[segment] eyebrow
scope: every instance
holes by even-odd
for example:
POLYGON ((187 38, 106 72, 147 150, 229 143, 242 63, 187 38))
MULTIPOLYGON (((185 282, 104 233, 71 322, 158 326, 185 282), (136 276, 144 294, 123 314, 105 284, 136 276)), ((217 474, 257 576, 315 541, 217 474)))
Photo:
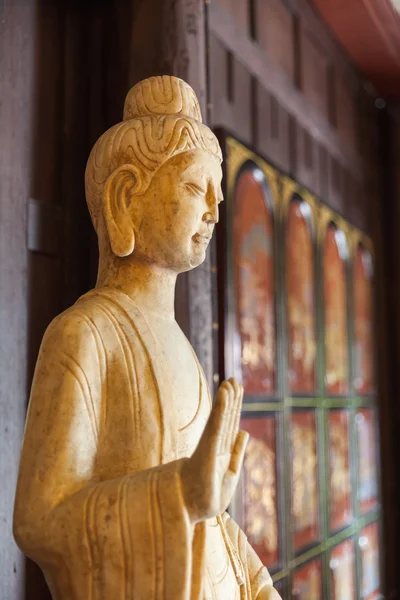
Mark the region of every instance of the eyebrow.
MULTIPOLYGON (((182 177, 186 175, 187 176, 192 176, 196 175, 200 177, 204 182, 211 180, 211 176, 203 172, 200 176, 195 168, 196 165, 192 164, 187 167, 182 173, 182 177)), ((224 200, 224 196, 222 190, 221 184, 219 184, 217 194, 217 199, 218 203, 223 201, 224 200)))

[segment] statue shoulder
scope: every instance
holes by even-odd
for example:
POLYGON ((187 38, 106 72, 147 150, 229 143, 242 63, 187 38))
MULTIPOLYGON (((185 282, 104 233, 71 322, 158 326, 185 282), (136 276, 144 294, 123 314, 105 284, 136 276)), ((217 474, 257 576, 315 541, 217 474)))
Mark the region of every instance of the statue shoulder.
MULTIPOLYGON (((120 347, 120 335, 119 331, 125 314, 122 308, 114 302, 110 301, 110 297, 104 294, 99 294, 96 290, 92 290, 77 300, 75 304, 56 317, 49 325, 42 343, 42 347, 56 347, 68 353, 78 354, 93 353, 102 354, 105 348, 111 352, 115 349, 120 347)), ((130 338, 134 338, 134 329, 129 329, 130 338)))
POLYGON ((96 337, 101 338, 101 321, 98 309, 94 301, 88 295, 87 299, 84 295, 77 303, 70 307, 53 319, 49 325, 45 333, 42 344, 42 348, 56 348, 66 351, 80 351, 95 345, 96 337))

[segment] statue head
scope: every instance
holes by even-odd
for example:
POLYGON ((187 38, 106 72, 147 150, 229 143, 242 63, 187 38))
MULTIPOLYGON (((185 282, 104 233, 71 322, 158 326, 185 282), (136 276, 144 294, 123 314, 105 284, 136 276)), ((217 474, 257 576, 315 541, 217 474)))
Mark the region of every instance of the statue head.
POLYGON ((221 199, 222 155, 217 139, 208 127, 203 124, 197 98, 191 87, 177 77, 163 76, 143 80, 133 87, 127 95, 124 108, 124 120, 104 133, 93 147, 86 169, 86 197, 93 224, 99 237, 100 252, 111 252, 114 257, 133 257, 181 272, 194 267, 202 262, 218 216, 218 204, 221 199))

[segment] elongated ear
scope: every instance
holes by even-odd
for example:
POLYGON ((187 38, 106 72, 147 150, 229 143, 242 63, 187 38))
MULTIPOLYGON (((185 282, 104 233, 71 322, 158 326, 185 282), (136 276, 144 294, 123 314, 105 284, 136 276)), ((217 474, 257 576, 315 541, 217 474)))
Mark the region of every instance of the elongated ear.
POLYGON ((115 170, 108 178, 105 184, 103 195, 103 205, 104 217, 111 247, 114 254, 121 257, 128 256, 133 252, 135 245, 134 223, 129 209, 132 198, 135 194, 135 190, 139 188, 140 174, 138 170, 134 165, 126 164, 115 170))

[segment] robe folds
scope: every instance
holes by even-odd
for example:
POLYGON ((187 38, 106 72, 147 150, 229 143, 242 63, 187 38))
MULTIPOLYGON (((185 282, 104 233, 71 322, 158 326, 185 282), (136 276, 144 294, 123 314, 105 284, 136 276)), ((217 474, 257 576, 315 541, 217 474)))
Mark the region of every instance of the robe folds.
MULTIPOLYGON (((174 407, 168 400, 171 396, 171 383, 163 355, 142 313, 129 297, 115 290, 103 288, 88 293, 51 323, 43 339, 35 372, 24 438, 14 516, 14 533, 19 546, 43 569, 54 600, 204 600, 207 527, 205 523, 191 524, 183 502, 180 473, 184 458, 179 455, 174 407)), ((272 584, 270 577, 235 522, 227 514, 219 518, 227 550, 239 582, 241 600, 257 598, 261 589, 272 584)), ((210 404, 208 386, 199 366, 204 401, 210 404)))

